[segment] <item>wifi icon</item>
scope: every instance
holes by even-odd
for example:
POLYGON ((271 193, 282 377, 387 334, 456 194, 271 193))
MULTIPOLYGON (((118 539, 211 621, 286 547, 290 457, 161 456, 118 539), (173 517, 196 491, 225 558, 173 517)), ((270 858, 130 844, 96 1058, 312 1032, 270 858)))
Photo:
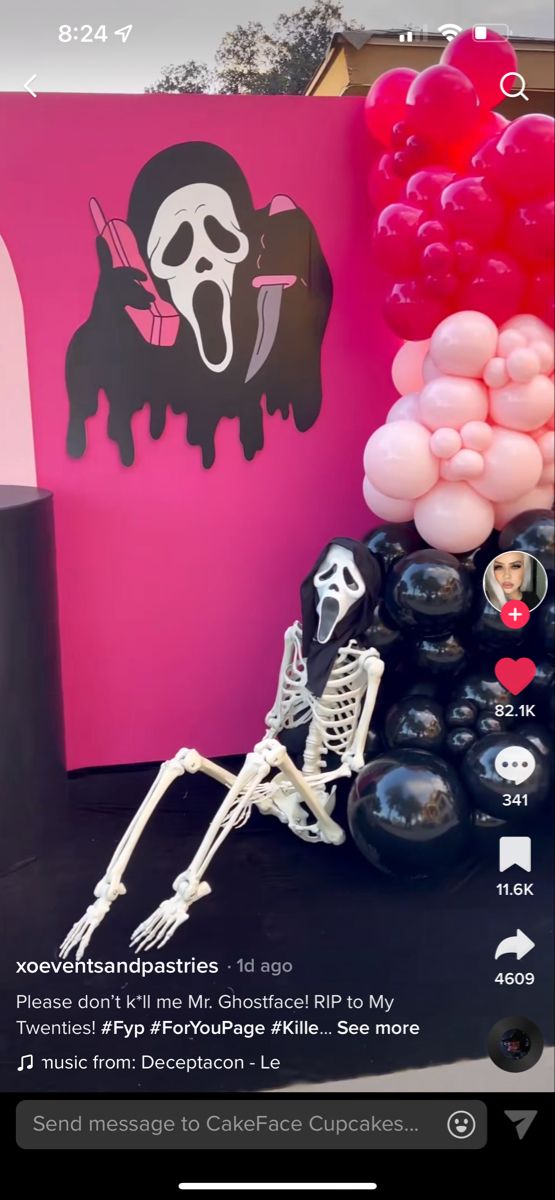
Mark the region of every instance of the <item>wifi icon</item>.
POLYGON ((455 24, 444 24, 438 27, 438 32, 445 37, 445 38, 449 43, 462 31, 462 27, 455 24))

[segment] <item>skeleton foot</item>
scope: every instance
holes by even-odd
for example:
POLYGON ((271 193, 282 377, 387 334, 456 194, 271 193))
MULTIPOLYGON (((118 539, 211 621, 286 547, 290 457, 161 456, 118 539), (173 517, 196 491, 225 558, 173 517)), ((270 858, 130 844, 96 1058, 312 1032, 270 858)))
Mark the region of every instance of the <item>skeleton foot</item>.
POLYGON ((209 884, 205 882, 191 881, 184 876, 175 881, 176 895, 162 902, 152 915, 138 926, 132 935, 130 944, 136 953, 164 946, 178 929, 189 917, 189 908, 192 903, 211 892, 209 884))
POLYGON ((62 959, 66 959, 73 949, 77 946, 76 961, 81 960, 95 930, 110 910, 112 904, 118 896, 126 893, 125 885, 118 881, 110 882, 105 879, 98 883, 94 893, 97 898, 94 903, 89 906, 82 918, 75 923, 60 946, 59 954, 62 959))

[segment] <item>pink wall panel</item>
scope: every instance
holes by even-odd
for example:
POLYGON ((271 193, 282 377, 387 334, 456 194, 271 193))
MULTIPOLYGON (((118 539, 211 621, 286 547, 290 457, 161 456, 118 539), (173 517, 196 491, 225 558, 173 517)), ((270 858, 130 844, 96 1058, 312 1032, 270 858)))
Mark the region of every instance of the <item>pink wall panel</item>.
POLYGON ((246 751, 263 733, 263 716, 273 700, 285 626, 298 615, 298 586, 323 544, 335 535, 360 536, 372 522, 361 496, 362 450, 371 430, 381 423, 394 396, 388 372, 394 347, 379 314, 380 290, 370 259, 362 101, 357 99, 46 95, 32 103, 27 96, 0 95, 0 229, 17 273, 25 314, 38 484, 53 490, 55 498, 66 734, 70 767, 152 760, 170 756, 182 744, 212 755, 246 751), (115 444, 106 438, 107 400, 88 423, 88 446, 82 459, 69 458, 65 443, 69 412, 63 369, 69 341, 88 316, 99 273, 88 200, 97 195, 109 217, 125 217, 134 180, 146 161, 167 145, 197 139, 213 142, 232 153, 247 177, 255 207, 266 206, 277 192, 290 195, 312 220, 333 278, 334 297, 322 350, 323 398, 321 414, 308 432, 298 432, 291 418, 264 415, 265 448, 249 463, 242 454, 236 420, 222 420, 216 433, 216 465, 204 470, 198 449, 185 442, 183 416, 171 415, 161 441, 150 440, 146 409, 132 417, 136 456, 133 467, 122 467, 115 444))

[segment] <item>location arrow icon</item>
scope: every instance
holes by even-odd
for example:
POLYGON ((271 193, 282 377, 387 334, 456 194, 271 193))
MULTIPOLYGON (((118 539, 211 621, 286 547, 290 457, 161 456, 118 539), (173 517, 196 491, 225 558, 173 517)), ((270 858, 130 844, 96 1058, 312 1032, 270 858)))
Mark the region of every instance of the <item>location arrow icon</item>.
POLYGON ((516 934, 504 939, 498 944, 495 954, 496 960, 503 955, 508 954, 515 954, 518 961, 534 948, 535 944, 522 930, 517 929, 516 934))
POLYGON ((537 1110, 525 1110, 521 1111, 511 1110, 505 1110, 505 1115, 515 1126, 518 1137, 521 1140, 525 1136, 537 1114, 537 1110))

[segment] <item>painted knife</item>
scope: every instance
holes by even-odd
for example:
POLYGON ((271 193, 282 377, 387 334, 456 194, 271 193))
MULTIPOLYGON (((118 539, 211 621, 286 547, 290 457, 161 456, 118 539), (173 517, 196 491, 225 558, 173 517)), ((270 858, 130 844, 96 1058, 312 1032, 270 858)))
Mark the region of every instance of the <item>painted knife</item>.
MULTIPOLYGON (((249 382, 260 369, 269 356, 274 343, 278 328, 283 291, 297 282, 297 275, 259 275, 252 280, 252 286, 258 289, 257 309, 258 319, 257 335, 253 352, 245 379, 245 383, 249 382)), ((269 217, 282 212, 294 210, 296 206, 289 196, 277 195, 272 200, 269 211, 269 217)))

